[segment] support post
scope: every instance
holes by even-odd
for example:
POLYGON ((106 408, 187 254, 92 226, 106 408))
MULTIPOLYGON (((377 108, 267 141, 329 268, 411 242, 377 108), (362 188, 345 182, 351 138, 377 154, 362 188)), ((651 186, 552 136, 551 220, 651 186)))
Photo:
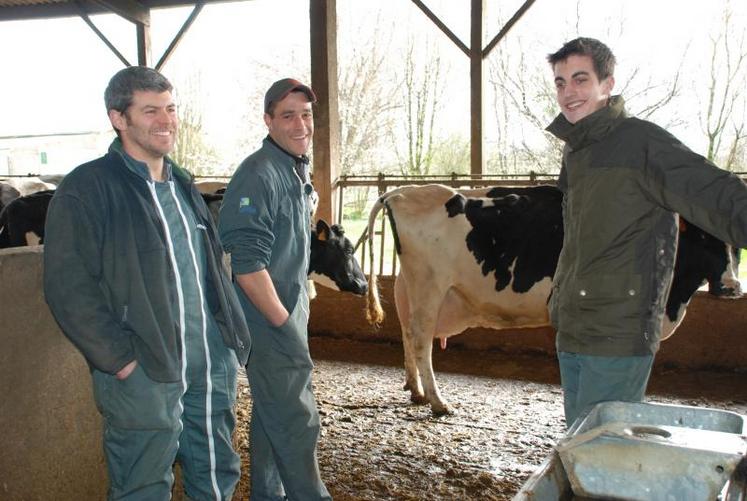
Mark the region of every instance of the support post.
POLYGON ((151 61, 152 59, 151 54, 150 23, 147 24, 139 22, 135 23, 137 35, 137 50, 138 66, 150 66, 151 61))
POLYGON ((482 49, 483 27, 483 16, 484 0, 472 0, 471 17, 470 64, 470 100, 471 122, 470 128, 471 144, 471 174, 481 175, 484 171, 483 142, 483 64, 482 49))
POLYGON ((313 144, 313 170, 314 184, 319 194, 319 205, 315 219, 324 219, 331 223, 336 221, 336 197, 337 191, 334 185, 338 177, 340 157, 340 126, 338 106, 337 55, 336 38, 336 0, 310 0, 310 38, 311 60, 311 83, 318 100, 314 115, 315 129, 313 144))

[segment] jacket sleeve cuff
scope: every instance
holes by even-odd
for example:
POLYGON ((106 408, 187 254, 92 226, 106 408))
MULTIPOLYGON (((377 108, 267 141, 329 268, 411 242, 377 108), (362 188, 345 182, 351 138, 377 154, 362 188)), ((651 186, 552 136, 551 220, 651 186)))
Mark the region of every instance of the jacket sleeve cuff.
POLYGON ((245 261, 237 262, 232 259, 232 271, 234 275, 239 275, 257 272, 267 267, 266 263, 258 260, 250 261, 245 261))

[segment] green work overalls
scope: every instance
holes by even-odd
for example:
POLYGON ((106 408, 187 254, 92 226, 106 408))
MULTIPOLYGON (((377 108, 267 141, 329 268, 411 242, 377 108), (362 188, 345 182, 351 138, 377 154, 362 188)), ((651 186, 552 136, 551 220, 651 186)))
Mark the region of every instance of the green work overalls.
POLYGON ((250 438, 251 499, 256 500, 271 500, 287 498, 291 500, 308 500, 331 499, 320 477, 316 454, 316 448, 320 427, 319 417, 311 385, 312 361, 308 349, 307 325, 309 314, 309 299, 306 286, 310 246, 310 214, 309 197, 312 189, 308 181, 308 166, 304 165, 300 178, 295 170, 297 159, 266 138, 261 149, 250 156, 239 166, 227 188, 220 214, 220 233, 225 250, 231 253, 232 270, 235 275, 267 269, 280 299, 290 315, 286 323, 278 328, 270 325, 237 285, 237 289, 252 337, 253 343, 247 370, 253 401, 250 438))

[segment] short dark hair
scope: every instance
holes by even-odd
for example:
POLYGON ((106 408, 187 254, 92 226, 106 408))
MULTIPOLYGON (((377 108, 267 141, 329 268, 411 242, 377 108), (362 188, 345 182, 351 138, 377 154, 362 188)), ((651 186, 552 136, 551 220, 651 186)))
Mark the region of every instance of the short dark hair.
POLYGON ((139 91, 170 92, 174 88, 167 78, 157 71, 151 68, 140 66, 131 66, 123 69, 117 72, 110 80, 104 94, 104 97, 107 113, 112 110, 118 111, 124 113, 132 103, 134 91, 139 91))
POLYGON ((557 52, 548 55, 547 60, 553 68, 557 62, 566 60, 569 56, 574 55, 588 56, 592 59, 594 70, 599 80, 601 81, 613 75, 616 62, 616 58, 610 49, 603 43, 597 39, 584 37, 580 37, 565 43, 557 52))

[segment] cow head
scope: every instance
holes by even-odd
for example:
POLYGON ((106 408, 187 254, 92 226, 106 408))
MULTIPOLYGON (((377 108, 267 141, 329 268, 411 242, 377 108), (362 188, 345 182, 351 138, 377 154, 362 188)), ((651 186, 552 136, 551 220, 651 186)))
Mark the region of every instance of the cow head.
POLYGON ((343 228, 338 225, 329 226, 325 221, 319 220, 312 230, 309 275, 314 281, 330 288, 359 295, 365 295, 368 287, 366 279, 354 255, 354 248, 351 242, 344 234, 343 228))
POLYGON ((683 319, 686 307, 698 288, 708 282, 709 292, 716 296, 734 298, 742 296, 741 286, 736 273, 737 264, 732 247, 698 227, 680 217, 677 255, 672 283, 667 301, 662 336, 665 340, 676 328, 683 319))
POLYGON ((693 287, 692 293, 707 281, 709 285, 709 292, 715 296, 726 297, 738 297, 742 296, 741 285, 737 277, 737 271, 738 263, 732 247, 684 219, 680 218, 679 246, 677 263, 675 269, 675 279, 683 281, 693 287))
POLYGON ((734 298, 741 297, 743 293, 740 282, 738 278, 738 271, 740 260, 740 248, 736 248, 730 245, 726 245, 727 250, 728 264, 725 270, 718 279, 714 281, 712 277, 708 279, 709 289, 709 293, 717 297, 734 298))

